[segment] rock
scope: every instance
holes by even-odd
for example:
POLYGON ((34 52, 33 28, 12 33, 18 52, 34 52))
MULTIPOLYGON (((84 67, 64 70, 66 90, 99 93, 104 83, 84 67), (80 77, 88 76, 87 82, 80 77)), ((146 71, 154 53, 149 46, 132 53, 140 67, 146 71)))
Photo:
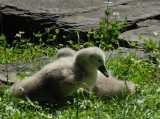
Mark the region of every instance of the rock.
MULTIPOLYGON (((113 0, 111 1, 114 3, 108 4, 111 8, 111 19, 115 19, 112 14, 114 12, 119 12, 120 14, 120 18, 119 16, 118 20, 122 21, 127 17, 129 25, 128 23, 127 27, 131 27, 135 25, 138 21, 146 20, 147 19, 156 17, 160 15, 159 11, 160 9, 159 5, 160 5, 159 1, 157 0, 153 0, 152 2, 148 1, 138 0, 123 0, 119 1, 113 0)), ((101 8, 86 12, 87 13, 81 13, 69 16, 66 16, 62 18, 57 20, 57 24, 60 25, 65 28, 65 24, 67 24, 69 27, 70 28, 66 30, 72 30, 76 28, 81 30, 82 29, 86 31, 86 30, 91 29, 95 30, 97 28, 99 21, 104 20, 105 17, 104 12, 106 9, 107 5, 106 3, 108 2, 104 2, 101 8)))
POLYGON ((116 12, 115 11, 120 13, 120 20, 123 20, 126 16, 128 20, 128 21, 135 22, 136 22, 149 19, 150 18, 155 18, 160 15, 159 11, 160 9, 159 4, 160 6, 160 4, 159 0, 154 0, 150 1, 146 0, 131 0, 123 4, 121 4, 111 7, 111 11, 114 12, 112 11, 116 12))
POLYGON ((151 58, 150 53, 146 53, 143 49, 131 48, 126 48, 122 47, 121 49, 117 49, 112 51, 105 52, 106 56, 106 58, 107 60, 110 55, 113 57, 115 56, 119 57, 119 55, 122 57, 128 56, 130 54, 135 54, 136 56, 137 57, 145 61, 147 61, 151 60, 151 58))
POLYGON ((137 25, 139 28, 133 30, 127 31, 123 33, 119 36, 119 40, 120 39, 125 41, 134 42, 138 45, 141 46, 146 46, 145 41, 144 43, 144 39, 147 40, 152 39, 154 43, 156 43, 158 47, 158 43, 160 38, 160 21, 158 20, 147 20, 142 22, 137 23, 137 25), (143 37, 141 38, 143 39, 139 40, 139 36, 143 37))
MULTIPOLYGON (((53 26, 53 28, 58 28, 62 30, 62 36, 68 33, 69 34, 73 34, 76 29, 79 29, 82 33, 82 35, 86 33, 89 29, 96 30, 98 27, 99 21, 104 20, 105 16, 104 11, 105 11, 107 6, 111 6, 111 19, 115 19, 112 14, 114 12, 119 12, 121 17, 117 18, 122 21, 126 16, 128 19, 128 23, 127 27, 135 27, 135 23, 136 23, 141 20, 145 20, 149 18, 153 18, 159 16, 160 6, 159 0, 146 1, 142 0, 113 0, 109 3, 104 0, 48 0, 47 1, 41 0, 37 1, 31 0, 27 1, 15 0, 12 3, 12 0, 0 0, 2 10, 1 10, 3 17, 2 15, 3 21, 3 30, 5 34, 5 35, 9 36, 12 40, 17 32, 21 31, 25 31, 26 35, 30 35, 34 32, 41 30, 45 27, 49 27, 53 26)), ((77 38, 75 34, 71 37, 75 37, 77 38)))
MULTIPOLYGON (((10 0, 0 0, 1 6, 2 7, 3 23, 4 33, 8 35, 13 39, 16 33, 20 31, 24 31, 30 35, 34 32, 40 31, 41 30, 45 28, 43 27, 50 27, 62 29, 68 29, 72 30, 72 25, 74 30, 76 29, 76 26, 81 24, 75 24, 75 27, 73 24, 75 23, 69 23, 69 22, 64 25, 65 24, 57 24, 57 20, 68 16, 73 16, 79 14, 87 13, 87 12, 95 10, 101 8, 102 5, 105 0, 98 0, 100 1, 94 0, 67 0, 48 0, 46 1, 42 0, 38 0, 40 1, 36 2, 33 0, 26 1, 16 0, 13 2, 10 0)), ((105 11, 101 12, 104 13, 104 12, 105 11)), ((70 30, 69 33, 71 32, 70 30)))
POLYGON ((140 27, 148 27, 156 25, 160 25, 160 20, 152 19, 147 19, 149 20, 142 21, 137 23, 137 27, 139 28, 140 27))
MULTIPOLYGON (((160 21, 159 23, 160 15, 160 4, 159 0, 151 0, 153 1, 145 0, 113 0, 109 3, 105 0, 44 0, 39 0, 38 2, 34 0, 28 0, 23 1, 19 0, 14 0, 14 2, 11 0, 0 0, 2 16, 2 25, 4 34, 6 35, 8 39, 15 39, 15 34, 21 31, 26 31, 25 36, 32 37, 33 32, 43 31, 45 27, 53 27, 53 29, 60 28, 60 36, 67 35, 71 36, 66 38, 71 39, 77 39, 77 35, 74 31, 77 29, 80 30, 80 37, 85 36, 88 30, 97 30, 99 26, 98 26, 100 21, 105 19, 105 15, 104 12, 109 5, 111 11, 110 20, 114 20, 116 18, 111 14, 114 12, 119 12, 120 16, 116 19, 123 21, 126 16, 128 20, 128 24, 124 26, 128 31, 122 33, 118 38, 126 45, 128 41, 131 42, 135 42, 139 45, 144 45, 143 39, 149 40, 147 39, 151 38, 155 43, 159 42, 156 40, 159 39, 160 35, 155 38, 152 33, 158 34, 160 31, 160 21), (138 36, 142 36, 142 40, 138 40, 138 36)), ((122 51, 126 53, 131 52, 135 52, 135 49, 130 49, 124 50, 125 48, 122 51)), ((142 59, 147 56, 139 55, 142 59)), ((143 51, 139 51, 140 53, 145 52, 143 51)), ((65 40, 60 40, 63 41, 65 40)), ((128 46, 123 46, 126 47, 128 46)))
POLYGON ((0 66, 0 74, 5 74, 7 72, 8 69, 8 73, 16 72, 16 74, 20 74, 24 72, 25 71, 29 71, 33 72, 40 69, 42 67, 48 63, 49 63, 55 60, 55 56, 51 57, 46 57, 48 56, 34 59, 34 61, 30 62, 31 61, 21 62, 23 61, 19 62, 21 61, 15 63, 9 64, 7 64, 7 70, 6 69, 6 65, 4 65, 0 66))

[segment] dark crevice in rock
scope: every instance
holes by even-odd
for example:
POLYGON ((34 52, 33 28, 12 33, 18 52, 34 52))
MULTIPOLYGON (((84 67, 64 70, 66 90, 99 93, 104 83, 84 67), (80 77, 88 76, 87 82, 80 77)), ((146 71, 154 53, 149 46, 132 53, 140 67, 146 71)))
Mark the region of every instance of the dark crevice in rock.
MULTIPOLYGON (((144 19, 140 19, 134 22, 130 23, 129 23, 126 25, 122 25, 123 29, 123 31, 121 31, 122 33, 127 31, 134 30, 139 28, 141 27, 137 26, 137 23, 147 20, 154 19, 159 20, 160 19, 160 15, 158 15, 156 16, 144 19)), ((119 39, 119 43, 121 47, 131 48, 130 44, 131 42, 125 40, 119 39)), ((144 25, 143 27, 145 27, 144 25)), ((148 27, 147 25, 146 27, 148 27)))
MULTIPOLYGON (((14 6, 7 5, 3 5, 2 10, 2 18, 3 25, 2 23, 4 33, 7 37, 8 41, 13 42, 11 41, 17 38, 14 38, 15 34, 19 32, 20 31, 24 31, 26 32, 24 36, 25 37, 27 38, 32 37, 32 33, 35 32, 35 33, 39 31, 44 32, 44 27, 52 27, 53 25, 53 29, 59 28, 60 29, 60 33, 58 37, 60 40, 62 40, 58 42, 61 43, 68 42, 66 41, 68 40, 72 40, 77 41, 77 36, 73 29, 75 29, 79 26, 81 25, 72 23, 74 24, 72 24, 69 20, 69 24, 68 22, 64 22, 64 24, 59 24, 58 25, 57 20, 65 17, 74 16, 74 15, 77 17, 79 15, 86 13, 96 12, 100 7, 95 7, 95 6, 91 9, 88 10, 88 9, 80 11, 73 12, 65 14, 55 14, 57 15, 46 13, 32 13, 27 10, 23 10, 18 8, 14 6), (65 36, 68 38, 65 38, 66 40, 62 41, 64 35, 65 36)), ((121 26, 125 29, 122 32, 138 29, 137 23, 143 21, 150 19, 155 19, 159 20, 160 19, 160 15, 155 15, 153 16, 146 17, 142 18, 139 18, 135 20, 130 20, 127 25, 123 25, 121 26)), ((134 1, 126 1, 124 2, 119 2, 112 5, 110 6, 115 7, 119 5, 124 7, 124 6, 132 3, 134 1)), ((120 46, 126 47, 130 47, 128 41, 123 40, 119 40, 120 46)), ((80 35, 81 39, 87 40, 86 34, 88 32, 81 29, 80 35)))
MULTIPOLYGON (((127 22, 129 23, 125 25, 121 25, 123 29, 122 28, 121 33, 135 29, 139 28, 138 27, 135 21, 134 23, 130 21, 127 22)), ((125 40, 119 39, 117 40, 119 40, 119 44, 121 47, 132 48, 134 48, 130 46, 130 42, 125 40)))
POLYGON ((156 15, 148 17, 142 19, 138 19, 134 21, 130 21, 129 19, 128 24, 124 25, 122 25, 122 26, 124 30, 125 31, 121 31, 123 32, 133 30, 139 28, 137 25, 137 23, 147 20, 153 20, 151 19, 160 20, 160 15, 156 15))
POLYGON ((120 47, 131 48, 130 43, 126 41, 119 39, 118 38, 120 47))
POLYGON ((129 3, 125 2, 123 3, 118 4, 120 5, 127 5, 129 3))
POLYGON ((28 10, 26 10, 18 9, 17 7, 8 5, 5 5, 2 7, 1 8, 2 11, 6 9, 11 10, 20 11, 24 12, 28 12, 28 10))
POLYGON ((42 25, 43 22, 47 21, 46 19, 44 20, 38 20, 36 21, 30 17, 22 17, 18 16, 18 17, 15 15, 10 15, 2 14, 3 22, 2 27, 3 25, 3 30, 4 34, 7 38, 8 41, 11 42, 15 39, 13 36, 20 31, 25 31, 24 37, 30 38, 28 37, 32 36, 33 31, 34 32, 38 32, 40 30, 44 29, 44 27, 49 27, 47 26, 49 25, 45 24, 42 25))
POLYGON ((123 29, 121 32, 129 31, 130 30, 137 29, 137 25, 136 22, 134 22, 128 21, 128 24, 124 25, 121 25, 123 29))
MULTIPOLYGON (((132 25, 136 25, 138 23, 143 21, 155 19, 156 20, 160 20, 160 15, 154 15, 156 16, 151 16, 146 18, 135 20, 133 24, 132 22, 132 25)), ((137 28, 139 27, 132 27, 134 28, 129 30, 132 30, 137 28)))
POLYGON ((152 16, 151 16, 145 19, 139 20, 140 21, 148 20, 149 18, 149 20, 152 19, 160 20, 160 14, 152 16))
POLYGON ((23 35, 25 38, 29 38, 32 37, 33 32, 44 31, 44 28, 47 27, 52 27, 55 23, 55 19, 59 16, 54 15, 50 16, 48 14, 44 13, 36 14, 38 13, 31 13, 26 10, 22 10, 12 6, 8 6, 8 5, 2 8, 2 29, 0 29, 1 34, 3 29, 4 36, 5 35, 8 42, 8 43, 12 43, 13 40, 18 39, 14 37, 19 31, 23 31, 26 33, 23 35), (8 9, 12 13, 6 13, 8 9))

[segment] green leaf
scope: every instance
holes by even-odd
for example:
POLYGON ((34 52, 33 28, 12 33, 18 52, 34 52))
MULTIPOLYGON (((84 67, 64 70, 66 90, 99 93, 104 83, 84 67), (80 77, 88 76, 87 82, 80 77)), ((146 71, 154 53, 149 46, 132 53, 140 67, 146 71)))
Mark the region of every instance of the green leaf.
POLYGON ((123 24, 127 24, 127 18, 126 16, 125 20, 122 21, 123 24))
POLYGON ((53 39, 56 39, 56 35, 53 35, 53 39))
POLYGON ((102 27, 103 26, 106 24, 106 21, 100 21, 99 25, 102 27))
POLYGON ((80 32, 80 30, 75 30, 75 32, 79 34, 80 32))
POLYGON ((59 34, 59 29, 55 29, 56 34, 59 34))
POLYGON ((110 15, 110 11, 109 10, 105 10, 105 15, 108 17, 110 15))
POLYGON ((94 31, 88 31, 88 34, 94 34, 96 32, 94 31))
POLYGON ((142 38, 142 36, 139 36, 138 39, 141 40, 142 38))
POLYGON ((87 37, 90 38, 90 34, 87 34, 87 37))
POLYGON ((137 43, 133 42, 129 45, 132 46, 133 46, 133 47, 137 45, 135 44, 137 43))

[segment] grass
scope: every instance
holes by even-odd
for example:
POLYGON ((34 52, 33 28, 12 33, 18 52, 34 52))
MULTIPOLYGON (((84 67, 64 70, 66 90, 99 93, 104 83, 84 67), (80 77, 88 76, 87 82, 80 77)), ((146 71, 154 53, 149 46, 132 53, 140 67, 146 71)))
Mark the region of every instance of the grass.
MULTIPOLYGON (((5 88, 0 90, 0 118, 12 119, 17 118, 15 119, 28 118, 58 118, 62 119, 69 118, 76 118, 93 119, 97 118, 98 119, 110 118, 117 119, 115 118, 122 119, 126 119, 131 118, 148 119, 152 118, 157 119, 160 117, 160 85, 159 74, 160 70, 157 65, 150 62, 145 62, 139 59, 137 59, 135 55, 131 54, 125 57, 121 57, 120 52, 115 56, 110 58, 106 64, 107 69, 109 69, 112 74, 122 80, 130 80, 138 84, 138 87, 134 94, 133 94, 121 99, 118 98, 110 100, 105 101, 98 99, 92 94, 87 97, 83 97, 77 98, 74 95, 73 105, 68 102, 63 107, 55 106, 46 106, 42 107, 36 102, 31 102, 29 99, 27 100, 18 99, 10 95, 9 90, 5 88)), ((25 76, 25 73, 19 76, 23 78, 25 76)), ((41 63, 36 63, 39 67, 41 67, 41 63)))
MULTIPOLYGON (((132 119, 136 118, 141 119, 156 119, 160 118, 160 60, 156 58, 156 63, 151 61, 146 61, 139 59, 136 55, 132 54, 122 57, 120 53, 118 53, 114 56, 109 58, 106 63, 106 67, 112 75, 116 77, 121 80, 130 80, 138 85, 136 90, 133 94, 126 97, 119 98, 115 98, 110 100, 101 100, 96 98, 92 92, 89 96, 82 96, 76 93, 73 97, 73 102, 69 101, 63 106, 51 105, 41 106, 36 102, 32 102, 28 99, 24 100, 13 97, 9 92, 9 88, 0 88, 0 119, 21 119, 23 118, 28 119, 32 118, 35 119, 42 118, 46 119, 51 118, 66 119, 73 119, 77 118, 81 119, 132 119)), ((8 69, 7 64, 17 63, 17 69, 18 71, 19 61, 27 61, 32 64, 37 65, 38 69, 36 71, 45 65, 46 61, 42 59, 49 59, 49 61, 53 61, 51 57, 58 53, 56 48, 60 46, 57 43, 57 36, 60 32, 57 28, 55 31, 56 35, 50 34, 51 28, 45 28, 46 32, 48 35, 47 43, 43 42, 42 38, 43 34, 39 32, 33 34, 35 38, 35 42, 32 42, 28 39, 23 38, 23 31, 16 35, 17 37, 12 44, 7 44, 6 37, 2 34, 0 37, 0 65, 5 65, 8 69), (36 60, 40 58, 41 60, 36 60)), ((67 41, 72 48, 77 49, 94 45, 98 45, 100 47, 105 50, 114 49, 116 48, 113 46, 119 47, 117 37, 120 33, 121 28, 119 25, 120 21, 117 20, 109 22, 109 17, 110 13, 109 6, 105 12, 106 16, 105 20, 100 22, 100 27, 98 31, 89 31, 87 35, 89 41, 85 42, 79 42, 81 41, 78 30, 76 31, 78 38, 78 45, 72 41, 67 41)), ((146 45, 148 46, 143 49, 151 52, 151 56, 155 57, 160 50, 160 45, 156 46, 151 39, 149 41, 145 41, 146 45)), ((21 79, 28 76, 33 74, 33 70, 21 72, 18 76, 21 79)), ((131 47, 135 47, 136 43, 131 43, 131 47)), ((122 22, 126 25, 126 19, 122 22)))

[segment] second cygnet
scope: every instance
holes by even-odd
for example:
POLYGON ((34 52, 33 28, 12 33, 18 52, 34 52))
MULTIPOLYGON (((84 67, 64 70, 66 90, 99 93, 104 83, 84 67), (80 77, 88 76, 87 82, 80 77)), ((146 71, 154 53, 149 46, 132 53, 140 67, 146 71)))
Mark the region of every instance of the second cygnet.
POLYGON ((19 82, 14 84, 11 88, 10 91, 13 95, 14 96, 20 98, 24 98, 27 96, 29 99, 44 103, 58 103, 56 102, 62 100, 66 97, 71 95, 80 88, 83 87, 89 87, 95 84, 97 80, 98 70, 102 72, 106 77, 108 77, 107 70, 106 72, 104 64, 105 60, 105 56, 102 50, 96 47, 91 47, 89 48, 85 48, 79 51, 72 57, 62 57, 58 59, 54 62, 47 65, 38 72, 36 73, 32 76, 19 82))
MULTIPOLYGON (((131 94, 133 93, 136 87, 136 85, 130 81, 127 81, 119 80, 111 76, 110 75, 107 79, 101 72, 98 71, 99 75, 99 80, 94 85, 89 87, 90 88, 84 88, 89 91, 93 91, 96 96, 99 97, 104 98, 102 99, 107 99, 114 96, 121 97, 124 93, 127 94, 126 91, 131 94)), ((64 57, 74 57, 74 56, 76 53, 76 51, 75 51, 70 48, 63 48, 59 50, 57 54, 57 59, 64 57)))

